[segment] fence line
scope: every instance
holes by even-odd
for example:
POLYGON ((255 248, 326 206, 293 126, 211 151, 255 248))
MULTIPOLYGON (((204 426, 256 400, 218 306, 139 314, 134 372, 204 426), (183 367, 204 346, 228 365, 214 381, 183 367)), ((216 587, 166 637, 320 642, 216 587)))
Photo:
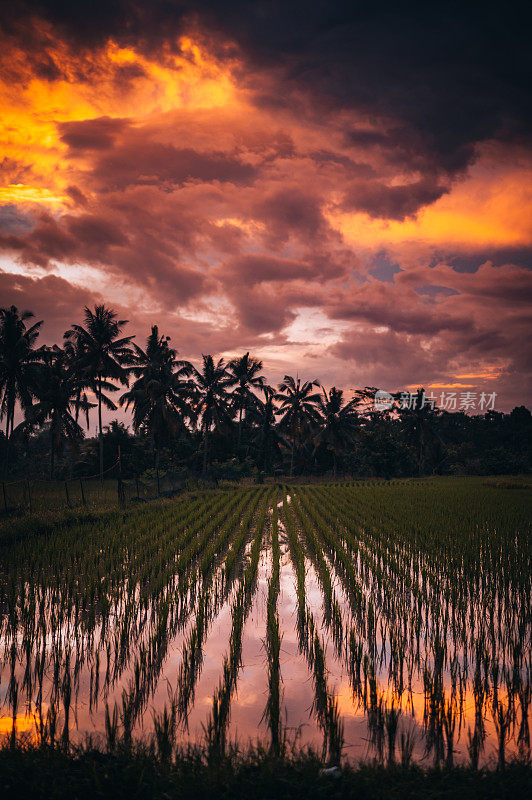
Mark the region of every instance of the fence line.
POLYGON ((147 480, 138 475, 133 478, 123 478, 119 468, 118 475, 109 475, 112 471, 120 467, 119 460, 104 471, 104 480, 99 475, 75 477, 57 480, 23 478, 9 481, 3 481, 0 499, 0 513, 22 512, 26 511, 30 513, 46 510, 87 506, 106 506, 118 504, 125 504, 130 501, 141 502, 172 494, 185 488, 186 482, 182 474, 167 472, 158 474, 156 478, 147 480))

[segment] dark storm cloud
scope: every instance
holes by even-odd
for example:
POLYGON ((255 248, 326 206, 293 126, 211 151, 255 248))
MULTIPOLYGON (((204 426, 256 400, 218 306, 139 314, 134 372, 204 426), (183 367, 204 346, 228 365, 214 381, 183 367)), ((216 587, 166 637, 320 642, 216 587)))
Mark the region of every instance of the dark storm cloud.
POLYGON ((268 237, 272 242, 278 244, 286 242, 292 234, 297 234, 308 240, 315 240, 331 236, 332 232, 323 215, 320 196, 313 197, 298 187, 292 187, 277 190, 255 204, 253 211, 255 217, 264 221, 267 225, 268 237))
POLYGON ((79 206, 84 207, 88 205, 88 200, 84 193, 76 186, 70 186, 66 189, 66 193, 70 198, 73 202, 75 206, 79 206))
POLYGON ((40 339, 49 344, 61 342, 65 330, 73 320, 72 315, 78 315, 83 306, 101 302, 99 294, 84 288, 74 286, 62 278, 55 275, 49 275, 42 277, 32 277, 0 271, 0 297, 9 299, 9 304, 14 304, 20 309, 30 309, 34 314, 36 320, 46 320, 40 339))
POLYGON ((77 216, 66 215, 59 220, 50 214, 42 213, 31 232, 26 237, 10 235, 0 236, 0 246, 20 256, 25 261, 45 268, 51 261, 86 262, 101 263, 108 255, 109 247, 127 244, 127 238, 116 222, 98 215, 84 214, 77 216))
POLYGON ((122 189, 135 184, 181 184, 188 180, 231 182, 238 184, 250 184, 258 173, 255 167, 228 153, 222 152, 201 152, 189 147, 177 147, 171 144, 154 141, 150 132, 134 126, 126 119, 103 117, 99 118, 58 124, 62 141, 69 145, 71 156, 91 152, 94 158, 92 174, 107 189, 122 189))
POLYGON ((58 128, 63 142, 68 145, 71 151, 105 150, 112 147, 117 134, 124 130, 129 120, 117 118, 102 117, 94 119, 59 123, 58 128))
POLYGON ((131 141, 103 156, 95 162, 93 173, 95 177, 107 189, 123 189, 131 185, 159 185, 166 182, 176 186, 192 179, 203 182, 219 181, 240 184, 250 184, 257 174, 256 168, 228 154, 213 152, 209 153, 199 152, 191 148, 178 148, 173 145, 139 140, 131 141))
POLYGON ((349 211, 363 211, 372 217, 403 220, 407 217, 414 215, 419 209, 434 202, 449 190, 448 187, 441 186, 430 178, 425 178, 411 184, 388 186, 379 181, 354 183, 348 190, 342 204, 343 209, 349 211))
MULTIPOLYGON (((234 41, 250 65, 274 72, 279 85, 270 93, 290 106, 291 94, 306 93, 311 100, 311 108, 318 117, 329 110, 353 108, 388 119, 393 123, 389 133, 345 129, 345 135, 355 146, 391 148, 402 158, 425 163, 427 169, 452 175, 462 170, 473 157, 475 143, 494 136, 507 138, 531 135, 532 107, 528 100, 532 76, 529 30, 521 10, 525 5, 460 2, 399 4, 395 2, 360 3, 319 0, 313 3, 252 0, 227 1, 139 0, 80 0, 75 3, 58 0, 4 2, 2 15, 5 29, 20 37, 30 14, 44 17, 55 24, 60 33, 76 46, 91 45, 112 39, 147 49, 159 47, 162 42, 174 43, 178 35, 196 23, 200 32, 220 43, 220 56, 227 52, 227 42, 234 41)), ((42 70, 53 73, 56 65, 41 54, 42 70)), ((264 102, 264 86, 256 86, 257 98, 264 102)))

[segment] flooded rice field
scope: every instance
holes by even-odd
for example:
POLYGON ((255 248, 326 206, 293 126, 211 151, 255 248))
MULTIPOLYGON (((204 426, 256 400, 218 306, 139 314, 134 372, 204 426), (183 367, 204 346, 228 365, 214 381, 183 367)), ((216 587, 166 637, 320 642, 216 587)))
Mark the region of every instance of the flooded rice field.
POLYGON ((530 496, 527 489, 475 479, 440 479, 415 482, 260 487, 194 492, 169 501, 51 521, 17 520, 0 529, 0 735, 66 743, 94 737, 112 748, 117 741, 151 738, 160 751, 188 742, 223 751, 230 743, 261 742, 274 751, 310 745, 332 764, 344 759, 437 763, 499 764, 530 751, 529 712, 531 697, 531 577, 530 496))

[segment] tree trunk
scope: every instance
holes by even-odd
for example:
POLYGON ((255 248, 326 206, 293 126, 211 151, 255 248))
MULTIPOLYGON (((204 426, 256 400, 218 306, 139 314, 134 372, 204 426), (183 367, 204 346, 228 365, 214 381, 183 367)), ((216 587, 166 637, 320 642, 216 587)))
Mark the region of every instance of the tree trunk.
POLYGON ((4 476, 6 479, 8 472, 9 459, 10 441, 10 437, 12 433, 13 428, 14 408, 10 402, 8 406, 6 418, 6 448, 5 453, 4 472, 4 476))
POLYGON ((50 427, 50 480, 53 480, 55 464, 55 453, 54 448, 53 431, 52 424, 50 427))
POLYGON ((243 406, 241 406, 239 410, 238 432, 238 449, 240 452, 241 438, 241 430, 242 420, 243 406))
POLYGON ((293 474, 294 461, 295 449, 295 439, 293 439, 292 444, 291 452, 290 473, 289 473, 291 478, 293 474))
POLYGON ((208 429, 209 428, 205 427, 204 434, 204 441, 203 464, 203 468, 202 473, 204 477, 207 471, 208 457, 208 450, 209 434, 208 429))
POLYGON ((263 429, 262 444, 263 454, 262 462, 263 472, 266 472, 268 459, 268 434, 265 427, 263 429))
POLYGON ((102 378, 100 374, 98 377, 98 386, 99 390, 98 405, 99 433, 99 453, 100 475, 100 480, 103 484, 103 442, 102 419, 102 409, 101 390, 101 386, 102 378))
POLYGON ((337 461, 336 452, 333 451, 333 478, 336 479, 337 471, 337 461))
POLYGON ((9 420, 10 422, 9 409, 6 415, 6 434, 5 432, 6 440, 6 444, 4 458, 4 478, 7 477, 8 468, 9 448, 9 420))

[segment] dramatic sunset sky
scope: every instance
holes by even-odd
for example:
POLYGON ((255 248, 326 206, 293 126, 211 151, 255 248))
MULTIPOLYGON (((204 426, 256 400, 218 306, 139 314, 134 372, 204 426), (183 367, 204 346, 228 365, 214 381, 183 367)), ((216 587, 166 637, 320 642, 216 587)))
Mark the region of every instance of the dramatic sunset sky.
POLYGON ((70 3, 3 2, 1 17, 0 304, 28 308, 45 321, 43 341, 60 343, 64 330, 82 317, 82 306, 103 301, 118 309, 141 345, 155 321, 184 357, 197 361, 203 351, 229 357, 247 350, 262 358, 272 382, 288 372, 347 389, 369 385, 391 390, 420 385, 498 392, 497 409, 531 404, 530 305, 532 294, 532 186, 530 29, 507 4, 326 2, 180 2, 176 0, 84 0, 70 3))

